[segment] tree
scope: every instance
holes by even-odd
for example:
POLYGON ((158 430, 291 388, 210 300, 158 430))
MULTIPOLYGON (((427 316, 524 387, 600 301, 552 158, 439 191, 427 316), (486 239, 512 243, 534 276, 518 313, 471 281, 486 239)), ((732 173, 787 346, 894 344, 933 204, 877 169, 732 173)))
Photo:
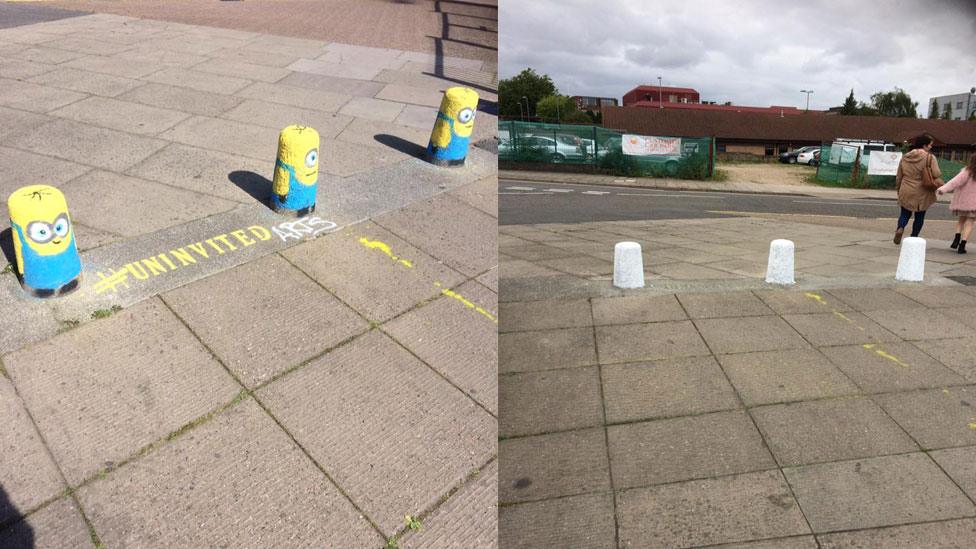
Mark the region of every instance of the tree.
POLYGON ((498 88, 499 106, 499 114, 503 116, 519 117, 523 113, 527 118, 536 114, 538 101, 544 97, 556 95, 558 92, 554 83, 548 75, 539 75, 532 68, 528 68, 512 78, 500 80, 498 88), (529 112, 524 112, 526 108, 526 101, 521 98, 527 97, 529 112), (522 106, 520 111, 520 101, 522 106))
POLYGON ((975 111, 969 116, 968 120, 971 121, 976 121, 976 111, 975 111))
POLYGON ((933 99, 930 106, 930 110, 928 116, 929 119, 937 119, 939 116, 938 109, 938 105, 937 101, 933 99))
POLYGON ((943 111, 941 118, 943 119, 950 120, 952 119, 952 109, 951 102, 947 102, 944 106, 943 111))
POLYGON ((896 87, 893 91, 876 93, 871 95, 872 106, 880 116, 893 117, 902 117, 917 118, 917 102, 912 102, 911 97, 903 90, 896 87))
POLYGON ((557 95, 550 95, 539 100, 537 104, 536 112, 541 121, 551 123, 591 123, 590 118, 584 113, 579 111, 575 102, 569 96, 557 95))
POLYGON ((845 101, 840 112, 841 115, 854 115, 858 114, 858 107, 857 103, 854 98, 853 88, 849 95, 845 101))

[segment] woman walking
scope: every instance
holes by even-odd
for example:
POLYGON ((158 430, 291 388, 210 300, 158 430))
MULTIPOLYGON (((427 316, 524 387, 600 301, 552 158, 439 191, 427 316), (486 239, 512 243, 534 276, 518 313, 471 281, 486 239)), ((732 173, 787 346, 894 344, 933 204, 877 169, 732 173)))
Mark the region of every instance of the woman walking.
POLYGON ((904 230, 910 218, 914 214, 911 236, 916 238, 922 229, 926 210, 937 200, 935 189, 927 189, 923 184, 923 171, 929 170, 933 180, 939 185, 941 174, 938 165, 930 151, 933 144, 933 137, 924 134, 915 138, 911 150, 903 156, 897 170, 896 185, 901 212, 894 238, 894 242, 897 246, 901 242, 904 230))
POLYGON ((939 195, 948 192, 954 192, 950 207, 952 214, 959 217, 956 224, 956 233, 950 247, 957 250, 959 254, 967 253, 966 244, 976 221, 976 152, 969 157, 966 167, 937 191, 939 195))

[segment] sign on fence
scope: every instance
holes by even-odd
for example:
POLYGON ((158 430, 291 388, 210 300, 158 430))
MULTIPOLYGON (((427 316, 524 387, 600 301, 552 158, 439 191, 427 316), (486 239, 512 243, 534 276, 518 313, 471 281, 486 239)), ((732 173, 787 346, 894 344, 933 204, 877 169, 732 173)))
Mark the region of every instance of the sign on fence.
POLYGON ((659 155, 670 156, 678 156, 681 152, 681 138, 663 137, 644 136, 624 134, 622 138, 622 151, 624 155, 647 156, 659 155))
POLYGON ((868 175, 897 175, 897 169, 902 157, 902 152, 895 152, 875 151, 868 155, 869 160, 868 169, 868 175))

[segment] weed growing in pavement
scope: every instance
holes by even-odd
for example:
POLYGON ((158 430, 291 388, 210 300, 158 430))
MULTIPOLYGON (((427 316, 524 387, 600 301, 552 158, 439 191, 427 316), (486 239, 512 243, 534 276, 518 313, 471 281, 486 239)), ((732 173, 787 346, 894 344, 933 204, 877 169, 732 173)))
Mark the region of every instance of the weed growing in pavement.
POLYGON ((2 271, 0 271, 0 274, 5 274, 14 272, 13 271, 13 267, 12 263, 8 263, 2 271))
POLYGON ((711 178, 708 179, 712 181, 721 182, 728 181, 730 177, 727 171, 716 168, 713 171, 711 178))
POLYGON ((106 318, 117 312, 121 311, 122 309, 119 305, 114 305, 109 309, 99 309, 93 312, 90 318, 95 319, 106 318))
POLYGON ((405 515, 405 521, 406 525, 412 530, 417 531, 421 530, 422 524, 420 520, 416 517, 409 515, 405 515))
POLYGON ((61 332, 65 332, 69 330, 73 329, 80 325, 81 320, 66 320, 61 322, 62 326, 61 328, 61 332))
POLYGON ((394 537, 390 537, 385 545, 385 549, 398 549, 399 547, 397 539, 394 537))

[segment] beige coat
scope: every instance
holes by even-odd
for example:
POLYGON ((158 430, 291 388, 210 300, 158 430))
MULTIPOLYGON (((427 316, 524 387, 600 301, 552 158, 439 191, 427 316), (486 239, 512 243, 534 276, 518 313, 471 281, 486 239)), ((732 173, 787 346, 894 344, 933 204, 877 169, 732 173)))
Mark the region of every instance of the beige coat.
POLYGON ((926 190, 922 186, 922 172, 926 163, 930 164, 933 177, 937 180, 941 180, 941 173, 934 157, 922 149, 914 149, 903 156, 898 168, 896 178, 896 189, 900 205, 904 208, 913 212, 926 211, 937 199, 935 191, 926 190))

